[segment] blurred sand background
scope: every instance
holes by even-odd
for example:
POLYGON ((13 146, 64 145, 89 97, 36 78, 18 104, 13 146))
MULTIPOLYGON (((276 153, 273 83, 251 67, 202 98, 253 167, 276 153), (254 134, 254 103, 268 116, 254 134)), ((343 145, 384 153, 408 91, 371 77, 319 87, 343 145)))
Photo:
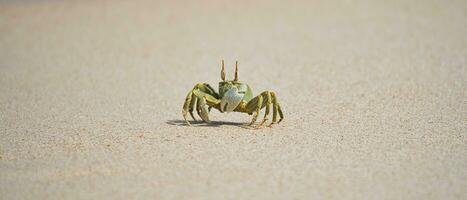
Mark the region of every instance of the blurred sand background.
POLYGON ((0 199, 335 199, 467 199, 467 73, 467 2, 422 0, 374 1, 340 1, 171 1, 157 2, 135 1, 4 1, 0 3, 0 199), (256 94, 265 90, 276 91, 285 112, 285 121, 271 129, 252 130, 243 128, 242 124, 251 121, 248 115, 211 112, 212 125, 183 126, 181 108, 185 96, 195 83, 207 82, 216 87, 219 80, 219 63, 222 58, 226 60, 228 77, 232 78, 235 59, 240 61, 240 80, 250 84, 256 94))

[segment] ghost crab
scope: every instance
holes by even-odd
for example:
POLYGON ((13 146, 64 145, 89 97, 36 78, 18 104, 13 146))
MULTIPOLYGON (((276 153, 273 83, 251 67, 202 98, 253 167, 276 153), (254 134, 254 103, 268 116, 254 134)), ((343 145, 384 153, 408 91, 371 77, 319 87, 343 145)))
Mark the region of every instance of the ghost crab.
POLYGON ((225 80, 224 60, 221 61, 221 82, 219 82, 219 90, 217 93, 208 83, 202 83, 196 84, 186 97, 183 107, 182 114, 187 124, 191 126, 190 122, 187 119, 188 112, 195 121, 197 121, 192 112, 196 109, 197 113, 204 122, 210 122, 208 114, 212 107, 218 110, 222 113, 227 112, 237 112, 246 113, 253 116, 249 126, 253 126, 256 121, 261 109, 266 108, 262 122, 256 127, 259 128, 267 121, 272 105, 272 121, 269 127, 276 123, 280 123, 284 119, 282 110, 275 93, 271 91, 265 91, 253 98, 253 94, 249 85, 238 81, 238 60, 235 65, 235 75, 234 80, 230 81, 225 80), (277 119, 278 115, 280 119, 277 119))

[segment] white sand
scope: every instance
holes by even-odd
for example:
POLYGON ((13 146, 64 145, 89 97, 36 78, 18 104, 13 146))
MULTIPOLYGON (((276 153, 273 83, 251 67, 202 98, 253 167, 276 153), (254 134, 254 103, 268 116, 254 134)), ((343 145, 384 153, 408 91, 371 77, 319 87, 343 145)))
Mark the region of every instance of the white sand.
POLYGON ((76 1, 65 3, 58 1, 27 1, 0 3, 0 199, 309 199, 467 199, 467 73, 467 1, 369 1, 322 1, 290 2, 280 1, 230 2, 206 1, 169 3, 76 1), (249 115, 212 113, 213 125, 183 126, 181 107, 186 94, 195 83, 208 82, 217 87, 220 58, 226 59, 229 78, 233 77, 233 64, 237 58, 240 62, 240 80, 250 84, 256 94, 265 90, 275 90, 282 103, 286 117, 283 123, 271 129, 251 130, 240 127, 251 119, 249 115))

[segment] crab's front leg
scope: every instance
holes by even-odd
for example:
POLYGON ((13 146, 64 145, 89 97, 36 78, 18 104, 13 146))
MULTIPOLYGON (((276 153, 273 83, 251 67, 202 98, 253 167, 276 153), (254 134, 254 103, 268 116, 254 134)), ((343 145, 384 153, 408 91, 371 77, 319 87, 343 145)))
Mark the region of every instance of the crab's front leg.
POLYGON ((280 123, 283 119, 284 118, 282 110, 275 93, 273 92, 271 92, 272 103, 273 107, 273 116, 272 123, 268 126, 270 127, 277 122, 278 123, 280 123), (278 122, 277 120, 277 116, 278 114, 280 118, 278 122))
POLYGON ((196 85, 188 94, 185 100, 183 107, 182 114, 187 124, 191 125, 186 118, 188 113, 190 113, 191 117, 196 121, 193 114, 193 111, 196 107, 196 111, 203 121, 209 122, 209 117, 208 115, 209 111, 206 107, 209 106, 209 109, 212 107, 219 109, 220 105, 220 101, 217 96, 219 96, 209 84, 203 83, 202 83, 196 85))

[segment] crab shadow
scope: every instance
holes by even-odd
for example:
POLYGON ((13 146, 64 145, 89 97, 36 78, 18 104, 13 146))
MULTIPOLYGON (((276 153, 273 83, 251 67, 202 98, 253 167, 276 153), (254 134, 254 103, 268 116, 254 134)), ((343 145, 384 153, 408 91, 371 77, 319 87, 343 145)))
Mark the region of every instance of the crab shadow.
MULTIPOLYGON (((247 125, 248 124, 237 122, 233 122, 215 121, 211 121, 208 123, 201 121, 189 121, 193 127, 219 127, 227 125, 228 126, 235 126, 247 129, 249 129, 247 125)), ((189 127, 189 125, 183 120, 170 120, 166 121, 167 124, 177 126, 184 126, 189 127)))

